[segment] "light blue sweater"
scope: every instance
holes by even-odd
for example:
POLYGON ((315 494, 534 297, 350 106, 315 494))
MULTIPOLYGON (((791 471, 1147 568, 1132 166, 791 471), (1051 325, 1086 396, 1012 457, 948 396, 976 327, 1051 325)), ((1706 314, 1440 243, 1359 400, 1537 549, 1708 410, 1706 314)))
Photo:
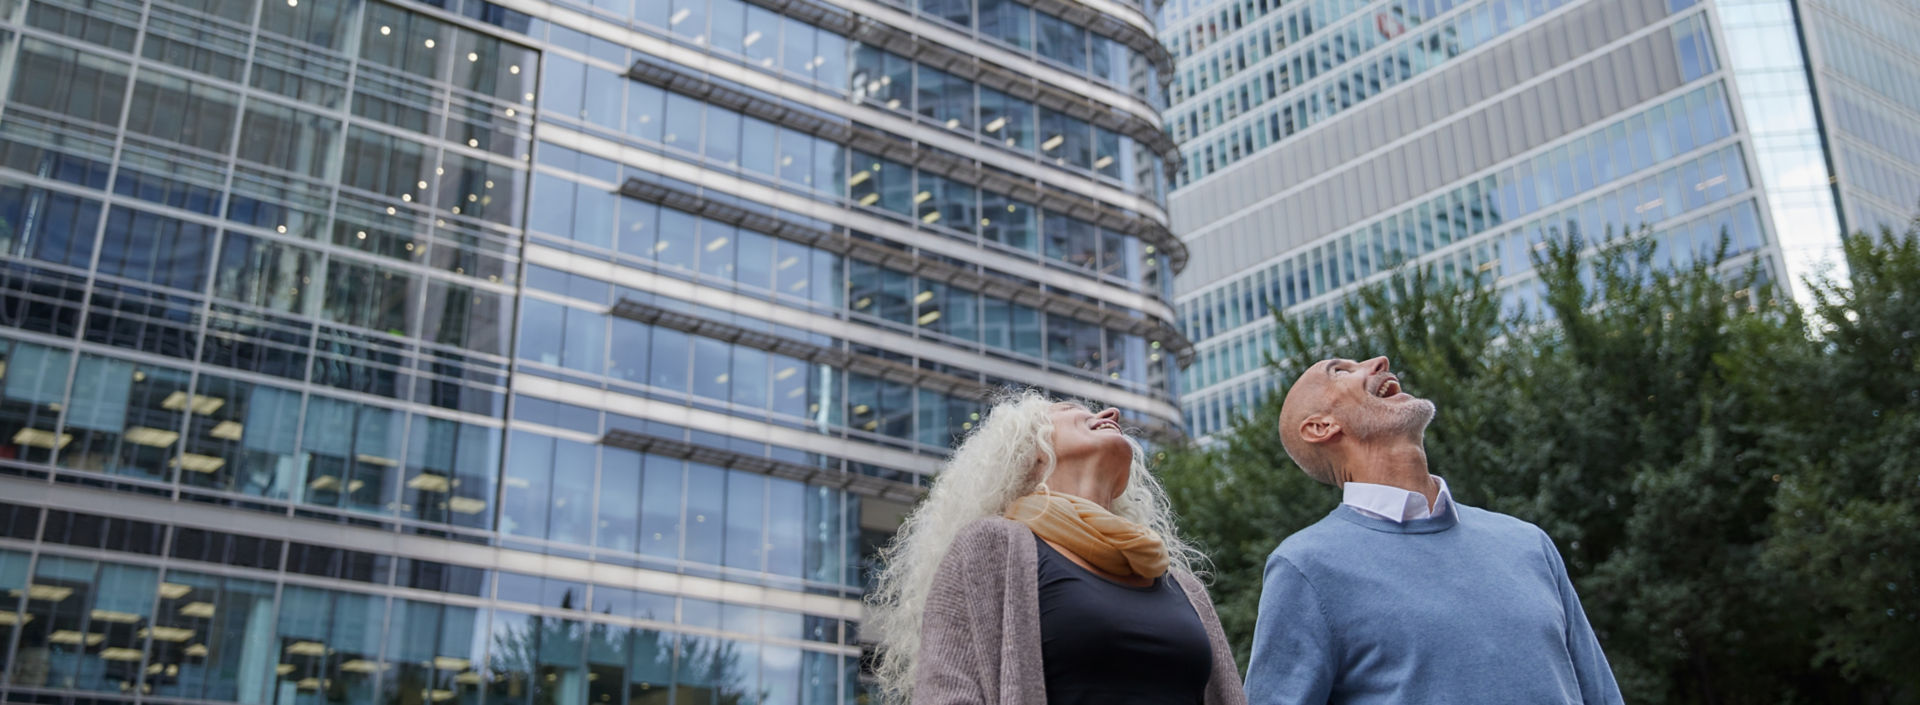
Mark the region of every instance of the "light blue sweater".
POLYGON ((1442 514, 1401 524, 1365 515, 1344 504, 1319 522, 1285 539, 1268 561, 1245 690, 1252 705, 1457 703, 1474 704, 1622 703, 1620 692, 1554 545, 1539 527, 1505 515, 1456 504, 1442 514))

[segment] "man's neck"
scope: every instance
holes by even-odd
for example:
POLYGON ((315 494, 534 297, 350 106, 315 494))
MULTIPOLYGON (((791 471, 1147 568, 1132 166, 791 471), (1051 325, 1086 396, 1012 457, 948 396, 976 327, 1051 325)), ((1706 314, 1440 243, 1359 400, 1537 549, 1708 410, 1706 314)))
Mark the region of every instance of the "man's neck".
POLYGON ((1400 488, 1423 495, 1431 509, 1437 500, 1439 487, 1429 471, 1423 445, 1418 442, 1398 441, 1380 446, 1360 448, 1349 460, 1351 469, 1345 481, 1368 483, 1400 488))

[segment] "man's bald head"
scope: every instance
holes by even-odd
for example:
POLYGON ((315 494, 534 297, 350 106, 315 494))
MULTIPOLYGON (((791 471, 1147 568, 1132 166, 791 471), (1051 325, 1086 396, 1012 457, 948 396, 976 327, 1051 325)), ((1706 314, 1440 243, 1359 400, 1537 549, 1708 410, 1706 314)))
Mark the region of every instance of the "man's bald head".
POLYGON ((1279 418, 1278 428, 1283 447, 1294 461, 1309 477, 1326 484, 1335 485, 1332 462, 1320 444, 1307 442, 1302 436, 1302 427, 1309 418, 1326 415, 1330 410, 1330 397, 1326 388, 1330 380, 1324 369, 1331 361, 1324 360, 1311 366, 1299 376, 1287 390, 1279 418))
POLYGON ((1386 357, 1377 357, 1363 362, 1341 359, 1322 360, 1306 369, 1290 386, 1283 401, 1278 431, 1289 456, 1313 479, 1336 487, 1344 481, 1341 462, 1357 449, 1385 443, 1422 443, 1423 431, 1434 415, 1433 403, 1403 393, 1386 357))

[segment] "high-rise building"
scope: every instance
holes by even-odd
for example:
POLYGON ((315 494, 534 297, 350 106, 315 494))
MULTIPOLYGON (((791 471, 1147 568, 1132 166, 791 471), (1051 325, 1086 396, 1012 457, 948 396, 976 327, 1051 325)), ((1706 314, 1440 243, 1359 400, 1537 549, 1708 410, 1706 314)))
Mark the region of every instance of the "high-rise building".
POLYGON ((1920 198, 1920 53, 1905 38, 1920 28, 1920 6, 1872 0, 1229 0, 1170 0, 1162 12, 1163 39, 1178 59, 1167 120, 1185 158, 1169 201, 1176 232, 1191 248, 1193 263, 1176 283, 1181 328, 1196 345, 1195 364, 1186 369, 1181 401, 1195 436, 1217 432, 1281 384, 1261 364, 1274 332, 1268 306, 1308 320, 1334 315, 1351 291, 1409 261, 1448 274, 1483 274, 1496 283, 1509 307, 1537 306, 1540 286, 1530 260, 1546 239, 1577 233, 1588 242, 1649 227, 1663 265, 1709 256, 1723 231, 1731 237, 1731 268, 1758 263, 1770 280, 1804 298, 1803 276, 1844 273, 1839 233, 1901 224, 1920 198))
POLYGON ((22 703, 836 704, 862 702, 860 617, 869 558, 997 389, 1016 384, 1119 408, 1145 433, 1178 433, 1177 359, 1191 351, 1174 327, 1169 286, 1185 255, 1162 208, 1169 161, 1178 160, 1157 113, 1170 63, 1144 7, 1132 0, 428 0, 0 0, 0 582, 0 697, 22 703))

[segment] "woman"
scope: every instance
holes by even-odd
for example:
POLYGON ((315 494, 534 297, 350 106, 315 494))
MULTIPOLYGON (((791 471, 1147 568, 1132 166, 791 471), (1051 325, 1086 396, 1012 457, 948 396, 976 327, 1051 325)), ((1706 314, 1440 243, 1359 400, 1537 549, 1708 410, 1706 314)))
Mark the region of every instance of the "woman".
POLYGON ((1113 408, 1096 414, 1076 403, 1055 403, 1030 390, 998 404, 960 447, 882 555, 885 567, 871 602, 868 626, 879 638, 878 679, 886 701, 919 705, 1172 705, 1242 705, 1246 702, 1235 663, 1209 598, 1188 567, 1197 554, 1176 537, 1163 491, 1145 469, 1138 444, 1122 433, 1113 408))

